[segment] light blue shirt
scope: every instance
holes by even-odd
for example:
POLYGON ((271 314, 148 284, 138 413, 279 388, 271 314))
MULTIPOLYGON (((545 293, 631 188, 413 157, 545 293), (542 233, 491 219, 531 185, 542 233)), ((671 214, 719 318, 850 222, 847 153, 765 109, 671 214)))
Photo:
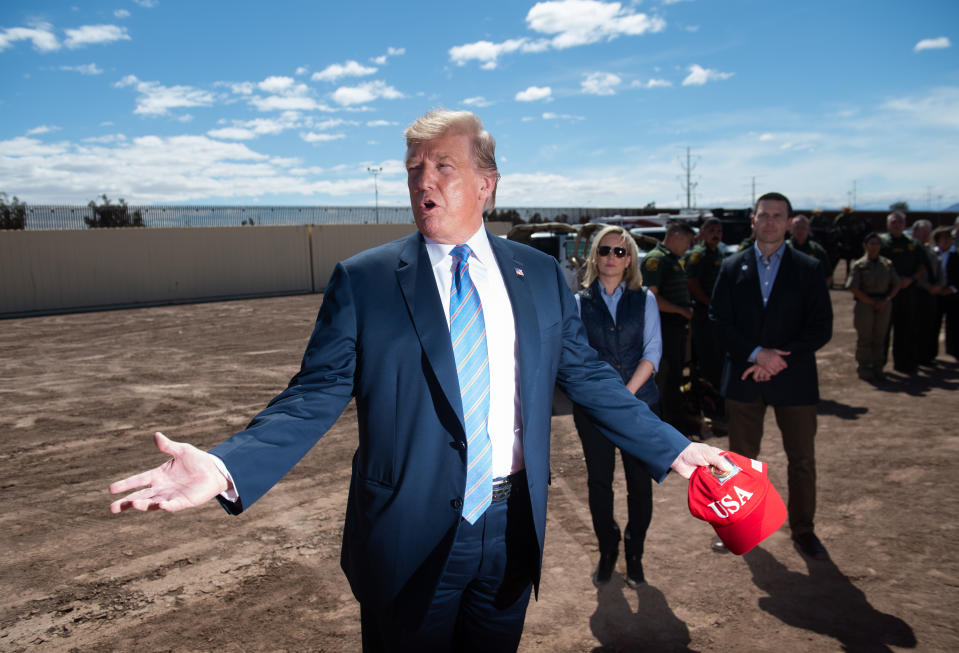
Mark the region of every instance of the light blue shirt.
MULTIPOLYGON (((752 244, 756 256, 757 268, 764 308, 768 303, 772 288, 775 282, 784 253, 786 245, 785 241, 780 247, 767 258, 763 257, 757 243, 752 244)), ((762 347, 756 347, 747 359, 751 362, 755 362, 757 353, 762 347)))
MULTIPOLYGON (((653 365, 654 371, 658 371, 662 350, 659 309, 654 295, 646 290, 645 294, 646 298, 644 320, 643 347, 642 359, 647 360, 653 365)), ((615 325, 618 304, 624 293, 626 286, 625 282, 621 282, 610 296, 600 283, 599 287, 603 298, 615 325)), ((581 313, 580 297, 578 292, 575 296, 578 309, 581 313)))

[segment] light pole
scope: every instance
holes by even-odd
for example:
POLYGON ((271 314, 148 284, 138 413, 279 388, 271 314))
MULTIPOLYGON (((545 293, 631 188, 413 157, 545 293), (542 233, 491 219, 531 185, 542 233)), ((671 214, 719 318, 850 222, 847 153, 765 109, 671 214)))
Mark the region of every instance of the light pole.
POLYGON ((372 168, 374 167, 368 167, 367 170, 369 172, 373 175, 374 179, 375 205, 375 221, 377 225, 379 223, 378 218, 378 189, 377 180, 378 174, 382 173, 383 167, 372 168))

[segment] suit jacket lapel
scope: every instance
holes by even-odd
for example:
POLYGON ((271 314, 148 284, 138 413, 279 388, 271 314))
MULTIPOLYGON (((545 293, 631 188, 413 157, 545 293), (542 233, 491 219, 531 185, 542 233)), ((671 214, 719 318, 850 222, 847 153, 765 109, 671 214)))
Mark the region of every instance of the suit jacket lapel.
MULTIPOLYGON (((520 256, 514 257, 509 247, 498 236, 488 233, 489 240, 501 272, 512 306, 516 332, 519 369, 520 396, 522 400, 534 396, 539 375, 539 323, 530 287, 530 281, 524 273, 526 267, 520 256)), ((523 412, 524 430, 526 426, 526 411, 523 412)))
POLYGON ((446 319, 423 238, 418 232, 410 236, 401 254, 396 276, 414 326, 425 354, 443 392, 462 424, 464 419, 458 378, 446 319))
POLYGON ((744 288, 750 289, 750 291, 758 302, 759 307, 762 308, 762 291, 757 266, 758 264, 753 246, 750 246, 743 257, 740 273, 744 288))

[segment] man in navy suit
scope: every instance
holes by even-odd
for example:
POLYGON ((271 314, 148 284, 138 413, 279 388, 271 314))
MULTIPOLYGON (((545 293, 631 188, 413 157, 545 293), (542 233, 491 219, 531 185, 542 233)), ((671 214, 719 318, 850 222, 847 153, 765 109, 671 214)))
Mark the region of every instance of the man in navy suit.
MULTIPOLYGON (((726 401, 731 450, 751 458, 758 458, 766 408, 773 405, 788 461, 789 521, 795 545, 804 555, 820 560, 829 556, 814 532, 816 489, 814 439, 817 427, 816 408, 819 397, 815 352, 830 340, 832 332, 832 308, 820 261, 785 245, 785 237, 792 208, 788 198, 778 193, 767 193, 757 200, 752 217, 756 243, 723 261, 710 301, 710 314, 727 349, 720 389, 726 401)), ((722 551, 721 541, 713 546, 722 551)))
POLYGON ((174 458, 160 467, 112 484, 111 493, 147 486, 110 505, 113 513, 128 509, 177 511, 216 498, 234 515, 247 508, 284 476, 332 425, 351 398, 355 398, 359 432, 345 521, 341 564, 361 607, 364 650, 511 651, 518 647, 530 591, 539 584, 549 477, 549 433, 554 382, 560 385, 612 442, 643 461, 649 474, 660 482, 671 468, 687 478, 699 464, 728 468, 718 449, 691 442, 660 420, 628 391, 617 374, 590 349, 572 297, 555 260, 533 249, 492 236, 483 228, 482 212, 493 206, 498 179, 493 140, 474 114, 433 110, 406 129, 408 183, 417 234, 362 253, 336 265, 300 368, 286 389, 243 430, 207 453, 156 434, 157 446, 174 458), (472 403, 464 410, 466 389, 453 336, 463 283, 479 295, 477 317, 485 322, 485 334, 475 343, 484 349, 483 407, 482 450, 474 447, 466 425, 476 418, 472 403), (480 487, 487 502, 467 515, 464 500, 480 487), (478 453, 484 453, 480 480, 474 483, 478 453))

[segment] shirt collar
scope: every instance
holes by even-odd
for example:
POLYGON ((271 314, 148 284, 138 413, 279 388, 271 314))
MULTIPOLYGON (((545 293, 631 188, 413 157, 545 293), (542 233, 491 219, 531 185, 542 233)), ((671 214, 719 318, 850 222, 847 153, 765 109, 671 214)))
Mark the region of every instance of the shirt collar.
POLYGON ((764 262, 770 264, 776 259, 782 258, 786 245, 784 241, 779 248, 767 259, 762 254, 758 246, 758 242, 754 242, 753 247, 758 261, 764 262))
MULTIPOLYGON (((481 225, 479 229, 464 243, 469 246, 473 253, 470 257, 470 263, 474 261, 482 266, 487 266, 494 260, 485 225, 481 225)), ((431 267, 447 262, 451 251, 456 245, 439 243, 424 235, 427 252, 430 258, 431 267)))

